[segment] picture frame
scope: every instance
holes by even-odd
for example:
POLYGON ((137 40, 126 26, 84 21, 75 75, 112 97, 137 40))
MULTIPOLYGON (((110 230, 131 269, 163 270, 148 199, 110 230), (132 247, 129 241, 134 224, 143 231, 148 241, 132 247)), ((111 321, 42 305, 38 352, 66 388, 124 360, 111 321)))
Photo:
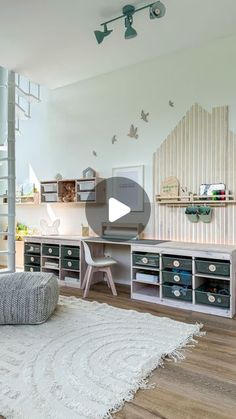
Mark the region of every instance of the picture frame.
POLYGON ((143 191, 144 183, 144 165, 135 165, 119 167, 112 168, 112 176, 114 180, 113 183, 113 194, 118 200, 120 195, 124 201, 128 202, 130 198, 130 194, 131 192, 133 197, 132 204, 132 211, 138 212, 142 212, 144 208, 144 195, 143 191), (130 191, 130 187, 126 192, 126 185, 116 181, 116 178, 126 178, 132 180, 138 184, 141 188, 138 189, 138 194, 135 190, 135 185, 133 191, 130 191), (127 193, 127 200, 125 198, 127 193))

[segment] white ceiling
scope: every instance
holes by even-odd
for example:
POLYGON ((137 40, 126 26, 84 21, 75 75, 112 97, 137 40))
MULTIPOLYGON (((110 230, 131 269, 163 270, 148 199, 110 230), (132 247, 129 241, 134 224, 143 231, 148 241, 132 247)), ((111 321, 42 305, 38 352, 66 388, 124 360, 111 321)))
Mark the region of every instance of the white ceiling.
MULTIPOLYGON (((93 32, 104 21, 119 15, 123 6, 128 3, 122 0, 0 0, 0 65, 7 67, 23 74, 35 81, 53 88, 61 86, 92 77, 184 48, 199 45, 217 38, 224 37, 236 33, 236 0, 162 0, 168 11, 163 19, 149 20, 147 9, 134 16, 134 26, 138 33, 136 38, 129 40, 124 40, 124 28, 122 20, 111 25, 114 31, 101 45, 97 45, 93 32)), ((146 5, 149 1, 139 1, 135 0, 130 3, 136 6, 146 5)))

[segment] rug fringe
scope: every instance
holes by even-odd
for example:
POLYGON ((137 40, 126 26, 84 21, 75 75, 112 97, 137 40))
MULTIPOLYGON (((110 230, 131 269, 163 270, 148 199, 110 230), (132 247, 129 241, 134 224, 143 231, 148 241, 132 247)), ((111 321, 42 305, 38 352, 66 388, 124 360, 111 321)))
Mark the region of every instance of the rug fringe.
POLYGON ((112 419, 113 415, 121 410, 126 402, 130 402, 134 397, 136 393, 139 389, 147 390, 148 389, 152 389, 156 387, 158 383, 153 383, 151 384, 148 382, 153 374, 153 372, 156 368, 160 367, 164 368, 164 364, 167 356, 170 361, 179 362, 183 361, 187 357, 185 356, 186 348, 191 348, 195 347, 198 342, 194 337, 202 337, 206 335, 206 332, 202 331, 203 325, 202 323, 196 323, 197 330, 187 339, 175 350, 170 353, 166 353, 162 358, 153 363, 153 365, 145 370, 142 375, 144 376, 134 385, 133 389, 129 391, 127 395, 103 416, 103 419, 112 419))

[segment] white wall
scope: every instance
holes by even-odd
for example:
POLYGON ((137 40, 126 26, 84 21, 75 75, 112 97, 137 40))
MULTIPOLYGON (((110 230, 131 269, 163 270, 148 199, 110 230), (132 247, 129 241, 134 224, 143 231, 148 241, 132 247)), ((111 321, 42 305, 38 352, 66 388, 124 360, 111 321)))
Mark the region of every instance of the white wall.
MULTIPOLYGON (((235 75, 236 61, 236 37, 225 38, 203 47, 180 52, 88 80, 49 92, 42 103, 33 107, 32 120, 22 123, 23 136, 17 138, 17 180, 19 184, 29 177, 29 165, 39 180, 51 179, 59 172, 66 178, 80 177, 84 168, 90 165, 99 172, 100 176, 109 177, 112 173, 112 167, 139 164, 145 164, 145 188, 152 200, 152 154, 195 101, 210 111, 216 105, 230 105, 230 128, 236 131, 236 79, 235 75), (139 140, 130 139, 127 135, 131 123, 139 127, 139 140), (142 109, 150 113, 150 122, 147 124, 140 119, 140 113, 142 109), (111 140, 115 133, 119 141, 112 146, 111 140), (169 100, 173 100, 176 105, 172 109, 168 104, 169 100), (98 157, 92 155, 93 150, 97 151, 98 157)), ((61 218, 61 233, 80 234, 80 222, 85 222, 84 209, 77 206, 52 205, 53 216, 61 218)), ((49 216, 47 206, 35 208, 17 207, 17 220, 38 228, 40 218, 49 216)), ((148 228, 148 235, 153 235, 153 219, 148 228)))

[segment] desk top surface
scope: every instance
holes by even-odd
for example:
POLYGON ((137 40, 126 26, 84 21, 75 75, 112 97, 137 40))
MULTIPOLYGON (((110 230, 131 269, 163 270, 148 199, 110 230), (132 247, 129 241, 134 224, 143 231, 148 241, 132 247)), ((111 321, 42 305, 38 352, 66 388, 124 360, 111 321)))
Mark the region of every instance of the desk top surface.
POLYGON ((34 241, 38 241, 43 242, 44 240, 48 242, 51 240, 53 243, 58 242, 68 242, 74 243, 79 242, 82 240, 93 243, 101 243, 108 244, 132 246, 132 248, 136 246, 141 247, 139 246, 154 248, 162 250, 163 249, 171 249, 191 251, 196 250, 194 251, 213 252, 226 252, 230 253, 236 250, 236 245, 210 244, 206 244, 175 241, 170 241, 150 239, 141 239, 139 240, 135 239, 126 241, 121 239, 105 239, 101 237, 86 237, 71 235, 51 235, 46 236, 40 235, 35 235, 33 236, 26 236, 25 239, 26 242, 34 241))

